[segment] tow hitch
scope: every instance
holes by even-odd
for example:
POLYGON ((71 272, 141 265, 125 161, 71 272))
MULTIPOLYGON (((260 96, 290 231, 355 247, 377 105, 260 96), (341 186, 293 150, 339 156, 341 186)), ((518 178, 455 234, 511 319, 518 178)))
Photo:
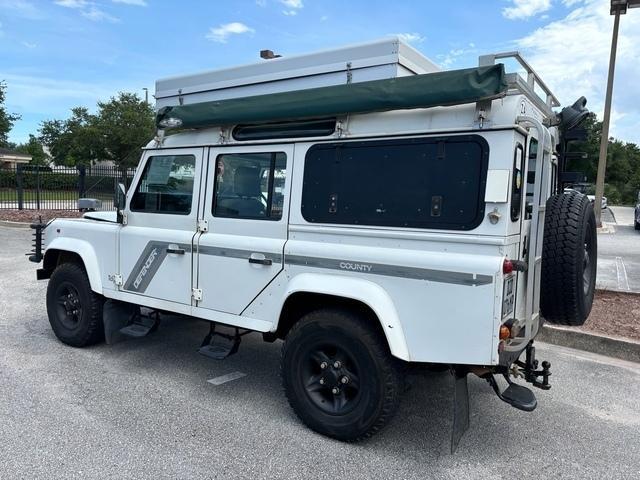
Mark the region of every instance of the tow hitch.
POLYGON ((537 405, 537 401, 533 392, 526 387, 517 384, 512 381, 510 376, 516 377, 523 377, 526 382, 531 383, 534 387, 546 390, 550 389, 549 378, 551 374, 550 370, 551 364, 546 361, 541 362, 542 369, 538 370, 539 363, 535 356, 535 347, 533 347, 533 342, 529 342, 525 350, 525 361, 517 360, 513 363, 511 367, 505 371, 501 372, 508 384, 507 388, 501 392, 495 377, 493 373, 488 373, 484 377, 491 386, 499 398, 515 408, 525 411, 533 411, 537 405), (538 380, 541 376, 542 380, 538 380))
POLYGON ((516 360, 515 364, 523 375, 525 380, 530 383, 535 387, 547 390, 551 388, 549 381, 551 363, 547 361, 542 361, 541 365, 542 369, 538 370, 539 363, 537 359, 535 359, 535 346, 534 348, 531 341, 526 347, 525 362, 518 360, 516 360), (542 381, 538 381, 538 377, 542 377, 542 381))

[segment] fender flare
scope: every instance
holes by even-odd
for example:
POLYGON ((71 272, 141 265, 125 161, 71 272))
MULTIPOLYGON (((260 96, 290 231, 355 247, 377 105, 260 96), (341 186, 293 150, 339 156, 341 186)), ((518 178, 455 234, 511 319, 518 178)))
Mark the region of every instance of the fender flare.
POLYGON ((411 361, 408 347, 401 323, 395 306, 389 294, 379 285, 368 280, 340 275, 336 275, 312 273, 302 273, 292 278, 288 284, 281 307, 282 309, 287 299, 293 294, 302 292, 316 294, 324 294, 358 301, 368 306, 376 315, 380 322, 392 355, 406 361, 411 361))
POLYGON ((57 237, 53 239, 47 246, 45 257, 52 250, 65 251, 79 255, 83 262, 90 284, 92 290, 97 293, 102 294, 102 282, 100 269, 95 251, 89 242, 74 238, 57 237))

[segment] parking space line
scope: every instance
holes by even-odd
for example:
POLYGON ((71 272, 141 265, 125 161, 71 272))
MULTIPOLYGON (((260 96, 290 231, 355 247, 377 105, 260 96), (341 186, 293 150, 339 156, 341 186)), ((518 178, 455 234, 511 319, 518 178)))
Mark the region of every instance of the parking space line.
POLYGON ((618 289, 628 291, 630 291, 630 288, 627 275, 626 268, 623 261, 622 257, 616 257, 616 268, 618 285, 618 289))
POLYGON ((238 371, 227 374, 207 380, 207 382, 217 386, 246 376, 246 374, 238 371))

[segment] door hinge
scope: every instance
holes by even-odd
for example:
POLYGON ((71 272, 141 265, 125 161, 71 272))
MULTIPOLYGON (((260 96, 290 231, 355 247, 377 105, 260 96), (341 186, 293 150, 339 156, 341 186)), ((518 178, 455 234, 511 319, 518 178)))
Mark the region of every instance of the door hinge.
POLYGON ((197 225, 199 233, 200 232, 208 232, 208 221, 203 219, 199 219, 201 220, 198 220, 198 225, 197 225))
POLYGON ((192 288, 192 298, 196 301, 202 301, 202 296, 203 294, 202 289, 194 288, 192 288))
POLYGON ((116 286, 122 286, 123 284, 123 279, 121 275, 119 274, 113 274, 108 276, 108 279, 113 282, 116 286))

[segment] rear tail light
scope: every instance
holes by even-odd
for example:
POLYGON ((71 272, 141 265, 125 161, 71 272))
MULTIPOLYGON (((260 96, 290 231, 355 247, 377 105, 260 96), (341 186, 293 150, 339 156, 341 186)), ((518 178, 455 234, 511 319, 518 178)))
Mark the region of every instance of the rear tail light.
POLYGON ((506 258, 505 257, 503 264, 503 274, 506 275, 512 273, 514 270, 514 266, 512 261, 506 258))
POLYGON ((511 273, 514 271, 522 272, 526 272, 528 268, 527 263, 522 260, 511 260, 505 257, 503 264, 503 274, 506 275, 511 273))

